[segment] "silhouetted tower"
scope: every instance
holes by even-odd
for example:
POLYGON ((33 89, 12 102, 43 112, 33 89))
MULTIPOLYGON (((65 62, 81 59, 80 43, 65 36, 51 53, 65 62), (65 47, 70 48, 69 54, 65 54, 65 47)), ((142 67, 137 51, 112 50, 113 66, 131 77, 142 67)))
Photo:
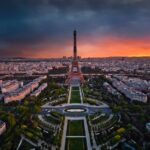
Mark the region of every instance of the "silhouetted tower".
POLYGON ((73 49, 74 55, 73 53, 74 57, 74 60, 76 60, 77 56, 77 47, 76 43, 77 44, 76 34, 77 34, 75 29, 73 33, 74 39, 74 51, 73 49))
POLYGON ((84 81, 84 79, 82 73, 81 73, 77 58, 77 38, 76 40, 77 33, 75 29, 73 32, 73 56, 72 65, 68 74, 68 77, 66 81, 67 84, 73 86, 80 86, 84 81))

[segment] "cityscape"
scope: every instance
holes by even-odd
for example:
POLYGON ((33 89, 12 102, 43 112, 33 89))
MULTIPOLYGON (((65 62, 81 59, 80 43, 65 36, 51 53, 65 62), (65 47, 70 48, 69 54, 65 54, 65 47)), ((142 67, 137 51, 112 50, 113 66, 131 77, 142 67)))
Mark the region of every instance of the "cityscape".
POLYGON ((150 4, 148 0, 133 0, 133 2, 126 0, 121 2, 117 0, 100 1, 94 1, 91 3, 87 0, 79 1, 65 2, 64 0, 55 2, 49 0, 27 1, 28 2, 15 0, 9 4, 4 2, 1 5, 5 8, 0 11, 5 13, 2 16, 2 25, 0 25, 0 69, 0 150, 150 150, 150 58, 149 31, 144 31, 149 28, 150 21, 148 20, 149 8, 150 4), (126 27, 122 30, 122 17, 126 18, 124 23, 126 27), (94 18, 95 15, 100 17, 101 23, 98 22, 98 18, 94 18), (12 25, 13 31, 10 31, 10 21, 12 25), (46 20, 50 17, 53 21, 46 20), (141 27, 144 24, 145 30, 141 27), (132 26, 127 23, 132 22, 132 26), (66 28, 66 23, 70 23, 66 28), (144 23, 141 23, 141 17, 144 23), (49 26, 50 24, 50 29, 46 30, 49 26), (133 14, 128 13, 130 10, 133 14), (12 13, 12 20, 11 18, 10 13, 12 13), (94 21, 95 25, 91 22, 94 21), (87 26, 84 25, 88 22, 87 26), (4 28, 1 26, 6 25, 4 28))

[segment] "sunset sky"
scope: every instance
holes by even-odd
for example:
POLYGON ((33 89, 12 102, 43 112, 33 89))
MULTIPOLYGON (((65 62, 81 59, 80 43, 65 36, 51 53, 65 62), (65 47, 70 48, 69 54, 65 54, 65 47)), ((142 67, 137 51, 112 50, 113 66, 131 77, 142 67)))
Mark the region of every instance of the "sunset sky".
POLYGON ((150 0, 4 0, 0 2, 0 57, 35 57, 42 58, 53 57, 72 56, 72 51, 73 37, 72 33, 75 28, 77 30, 78 48, 78 55, 85 57, 99 57, 122 56, 150 56, 150 0))

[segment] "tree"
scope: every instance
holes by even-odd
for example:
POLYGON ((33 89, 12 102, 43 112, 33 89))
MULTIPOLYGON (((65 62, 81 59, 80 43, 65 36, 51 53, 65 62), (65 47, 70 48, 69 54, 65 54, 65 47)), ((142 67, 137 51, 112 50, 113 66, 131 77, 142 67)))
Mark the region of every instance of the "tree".
POLYGON ((115 135, 117 136, 114 136, 112 140, 114 141, 112 142, 118 142, 121 138, 121 136, 119 135, 115 135))
POLYGON ((10 113, 8 113, 8 117, 7 117, 9 125, 11 126, 9 127, 13 127, 16 123, 16 120, 14 114, 10 113))

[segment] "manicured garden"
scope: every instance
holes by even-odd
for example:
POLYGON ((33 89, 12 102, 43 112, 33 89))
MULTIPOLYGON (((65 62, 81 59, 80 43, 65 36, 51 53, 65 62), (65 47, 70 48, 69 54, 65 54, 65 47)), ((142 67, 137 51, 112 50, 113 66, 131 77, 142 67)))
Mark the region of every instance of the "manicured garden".
POLYGON ((57 112, 53 112, 55 111, 51 112, 51 116, 53 116, 55 118, 60 120, 63 119, 64 116, 61 114, 57 112))
POLYGON ((65 150, 87 150, 86 143, 86 139, 84 138, 68 138, 66 141, 66 146, 65 150))
POLYGON ((68 122, 67 135, 70 136, 84 136, 85 132, 84 131, 84 122, 81 120, 69 120, 68 122))
POLYGON ((80 95, 80 91, 78 90, 72 90, 71 93, 71 98, 70 103, 81 103, 80 95))
POLYGON ((44 118, 49 122, 55 125, 62 123, 60 122, 62 121, 56 118, 51 115, 45 115, 44 118))
POLYGON ((19 149, 20 150, 35 149, 35 147, 29 143, 24 140, 21 145, 19 149))
POLYGON ((72 90, 79 90, 79 87, 72 87, 72 90))
POLYGON ((109 118, 109 116, 105 114, 106 115, 101 115, 96 117, 92 119, 91 118, 91 123, 94 124, 101 123, 105 121, 109 118))

